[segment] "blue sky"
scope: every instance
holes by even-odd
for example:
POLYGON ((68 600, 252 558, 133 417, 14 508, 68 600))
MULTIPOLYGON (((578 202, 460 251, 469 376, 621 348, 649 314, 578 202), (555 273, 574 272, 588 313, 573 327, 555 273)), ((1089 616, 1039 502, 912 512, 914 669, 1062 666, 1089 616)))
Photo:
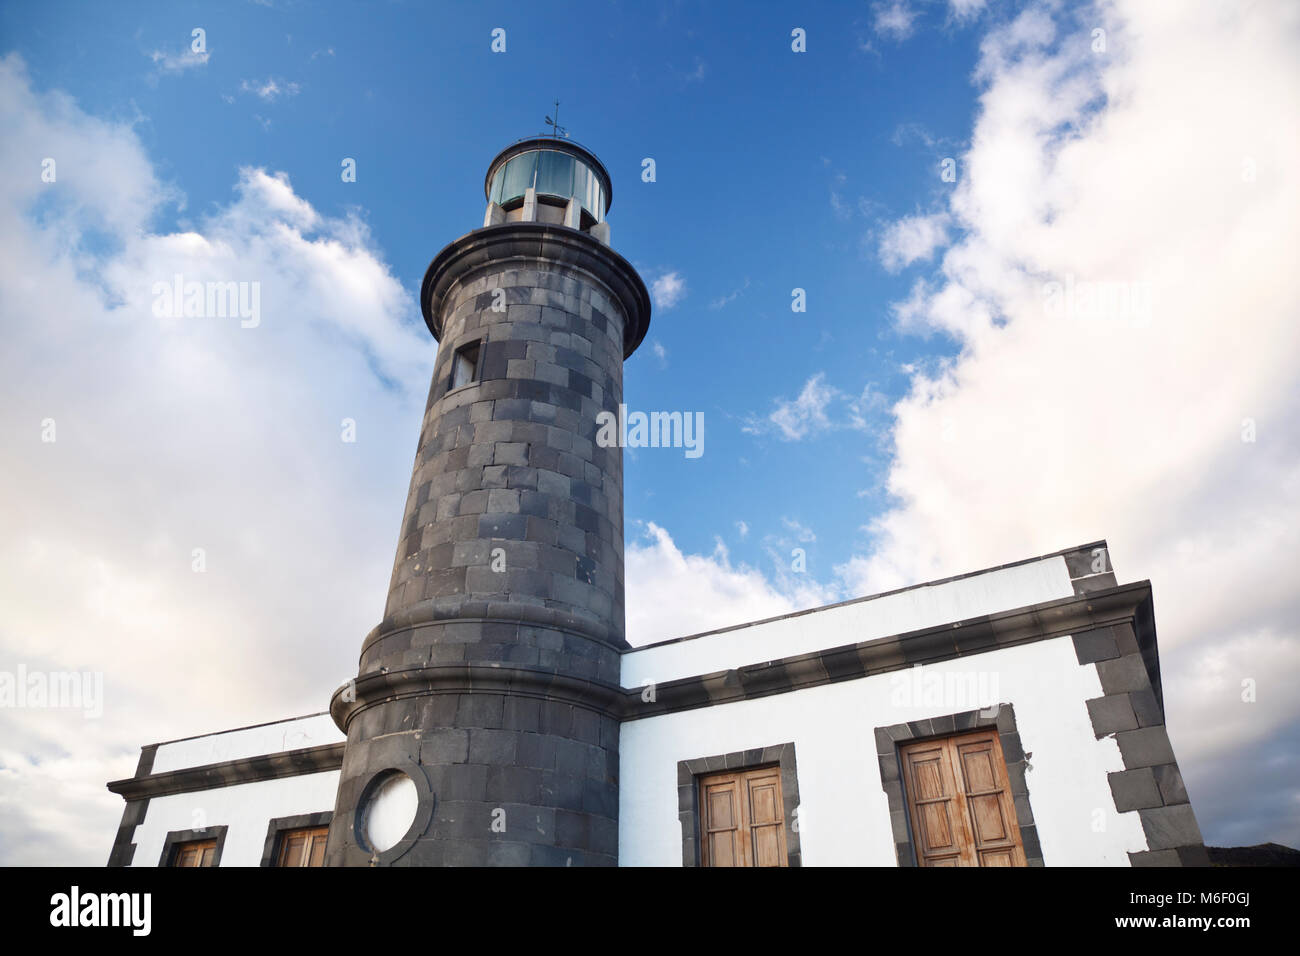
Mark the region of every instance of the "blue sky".
POLYGON ((704 411, 707 455, 689 462, 679 453, 641 453, 627 463, 627 519, 665 524, 684 548, 707 551, 721 535, 736 559, 769 566, 773 547, 787 565, 792 521, 817 535, 807 552, 809 573, 826 577, 867 540, 862 528, 884 505, 884 457, 874 445, 827 432, 791 453, 779 430, 751 436, 742 427, 795 397, 813 375, 863 405, 864 436, 886 429, 886 408, 909 387, 900 366, 953 352, 953 342, 898 334, 887 305, 906 294, 909 275, 889 275, 877 260, 874 240, 882 223, 931 206, 953 185, 940 182, 939 161, 956 153, 969 130, 978 32, 953 22, 945 7, 923 8, 906 45, 878 35, 869 6, 833 5, 793 13, 779 5, 717 6, 592 4, 575 8, 565 22, 536 5, 95 5, 58 4, 6 6, 3 33, 16 39, 35 77, 52 77, 91 114, 132 120, 161 175, 184 194, 186 204, 159 209, 154 229, 187 228, 201 212, 230 201, 237 167, 249 165, 287 172, 297 193, 326 215, 358 210, 398 280, 414 291, 440 246, 481 222, 485 165, 504 144, 537 132, 559 98, 562 125, 603 159, 614 177, 613 243, 651 281, 673 273, 685 283, 680 302, 657 308, 647 345, 628 369, 627 399, 632 407, 704 411), (155 54, 183 59, 195 25, 205 29, 208 60, 200 66, 149 69, 155 54), (358 160, 357 182, 340 182, 341 157, 358 160), (808 31, 807 54, 791 51, 794 27, 808 31), (490 52, 491 30, 506 29, 506 53, 490 52), (807 291, 807 313, 790 311, 794 288, 807 291), (656 183, 640 180, 645 157, 656 160, 656 183))
POLYGON ((486 164, 509 142, 541 131, 556 98, 562 123, 613 175, 612 242, 657 292, 649 336, 625 369, 625 400, 634 409, 704 413, 705 453, 643 448, 625 456, 628 631, 633 642, 676 636, 995 565, 1106 538, 1121 582, 1149 579, 1154 589, 1169 730, 1207 841, 1222 845, 1299 841, 1300 604, 1290 571, 1300 513, 1298 196, 1300 16, 1293 5, 1125 1, 881 0, 811 6, 768 4, 311 4, 277 1, 221 4, 7 3, 0 13, 0 317, 7 343, 0 353, 0 667, 103 672, 105 714, 0 711, 0 862, 104 861, 121 808, 103 782, 131 774, 140 744, 322 710, 382 609, 435 349, 415 301, 426 266, 443 245, 482 223, 486 164), (255 331, 231 322, 176 323, 151 314, 151 286, 176 274, 260 282, 263 320, 255 331), (340 180, 343 158, 357 160, 356 183, 340 180), (357 442, 340 442, 342 419, 356 421, 357 442), (492 29, 506 30, 506 52, 491 52, 492 29), (807 312, 791 311, 793 289, 806 290, 807 312), (806 30, 806 53, 791 50, 793 29, 806 30), (191 53, 193 29, 205 30, 205 53, 191 53))

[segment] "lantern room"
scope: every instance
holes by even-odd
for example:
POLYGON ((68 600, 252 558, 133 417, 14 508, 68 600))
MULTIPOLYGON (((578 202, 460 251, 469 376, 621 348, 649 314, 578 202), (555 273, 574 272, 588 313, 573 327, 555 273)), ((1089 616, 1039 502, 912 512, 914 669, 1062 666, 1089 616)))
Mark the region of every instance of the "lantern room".
POLYGON ((608 245, 609 237, 605 216, 611 204, 612 192, 609 174, 594 154, 570 140, 556 137, 537 137, 519 141, 502 151, 491 163, 485 181, 485 193, 488 203, 483 226, 522 221, 558 224, 588 232, 608 245))

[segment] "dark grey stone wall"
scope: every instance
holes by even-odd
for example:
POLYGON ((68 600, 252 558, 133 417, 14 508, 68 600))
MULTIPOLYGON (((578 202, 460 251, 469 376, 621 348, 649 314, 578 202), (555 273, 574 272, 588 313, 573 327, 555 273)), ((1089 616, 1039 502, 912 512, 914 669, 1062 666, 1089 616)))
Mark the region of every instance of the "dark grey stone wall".
MULTIPOLYGON (((349 731, 350 745, 345 755, 337 806, 355 807, 363 787, 375 773, 394 768, 427 776, 431 820, 402 856, 381 861, 395 866, 574 865, 617 865, 618 720, 576 704, 504 694, 467 693, 427 695, 412 706, 410 698, 369 707, 349 731), (373 727, 389 724, 426 727, 369 737, 373 727)), ((330 840, 331 865, 365 865, 371 854, 357 843, 350 820, 336 814, 330 840)))
POLYGON ((336 695, 330 709, 348 737, 327 858, 329 865, 609 865, 617 863, 619 653, 624 647, 622 452, 596 445, 597 413, 618 410, 630 325, 643 334, 649 304, 640 280, 622 258, 576 230, 520 224, 479 229, 443 250, 426 276, 426 319, 440 340, 383 619, 364 641, 356 686, 336 695), (403 844, 376 856, 358 832, 357 810, 369 782, 391 768, 402 770, 418 783, 421 816, 403 844), (476 341, 479 347, 476 382, 451 390, 452 355, 476 341))
POLYGON ((536 259, 460 282, 443 301, 443 337, 435 367, 385 612, 386 619, 430 599, 446 607, 473 597, 559 609, 615 644, 623 644, 622 517, 622 449, 596 446, 597 415, 602 409, 616 413, 622 398, 624 319, 621 308, 585 276, 563 264, 536 259), (478 383, 449 392, 452 354, 460 347, 481 340, 478 383), (502 550, 506 571, 492 570, 492 550, 502 550))
MULTIPOLYGON (((106 866, 111 867, 123 867, 132 866, 136 845, 133 841, 136 828, 143 823, 146 816, 150 797, 127 797, 121 821, 106 866)), ((135 774, 136 779, 151 775, 158 744, 150 744, 142 747, 135 774)))

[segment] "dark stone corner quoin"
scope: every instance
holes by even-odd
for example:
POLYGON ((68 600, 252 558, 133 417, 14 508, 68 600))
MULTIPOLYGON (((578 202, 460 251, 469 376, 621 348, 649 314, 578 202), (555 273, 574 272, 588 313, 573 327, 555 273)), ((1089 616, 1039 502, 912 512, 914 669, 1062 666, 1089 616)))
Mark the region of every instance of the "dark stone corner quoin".
MULTIPOLYGON (((326 855, 327 865, 616 865, 618 849, 619 670, 624 637, 622 452, 594 442, 596 415, 622 402, 622 364, 647 334, 650 294, 632 266, 605 243, 609 231, 524 219, 557 198, 512 198, 509 211, 490 203, 486 225, 452 242, 433 259, 421 290, 422 311, 438 347, 383 619, 363 642, 357 679, 332 698, 330 712, 347 737, 326 855), (409 776, 420 796, 416 818, 400 844, 377 853, 366 845, 365 809, 376 780, 397 771, 409 776)), ((597 159, 573 143, 547 140, 510 146, 489 169, 533 150, 568 153, 609 179, 597 159)))
POLYGON ((1120 813, 1137 812, 1149 849, 1129 854, 1132 866, 1207 866, 1211 864, 1166 729, 1150 602, 1144 605, 1147 612, 1133 620, 1072 634, 1078 664, 1096 667, 1103 694, 1085 702, 1096 738, 1111 737, 1117 742, 1125 769, 1107 774, 1115 810, 1120 813))

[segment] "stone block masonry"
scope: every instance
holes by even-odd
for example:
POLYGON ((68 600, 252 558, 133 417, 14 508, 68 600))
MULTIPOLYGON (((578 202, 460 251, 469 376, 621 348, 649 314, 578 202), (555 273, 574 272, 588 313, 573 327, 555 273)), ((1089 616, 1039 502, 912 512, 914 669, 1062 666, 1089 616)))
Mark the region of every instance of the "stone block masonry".
MULTIPOLYGON (((444 300, 445 319, 385 611, 386 620, 428 600, 449 604, 470 594, 501 602, 562 609, 594 635, 620 646, 623 642, 622 521, 622 458, 620 450, 595 444, 597 413, 617 408, 622 392, 623 317, 618 307, 567 268, 532 259, 529 268, 510 269, 491 277, 496 284, 478 293, 487 276, 461 284, 444 300), (479 342, 481 373, 477 383, 449 391, 452 356, 459 348, 479 342), (508 290, 503 310, 493 311, 495 288, 508 290), (510 304, 512 299, 544 298, 555 306, 510 304)), ((367 648, 366 657, 384 656, 381 648, 367 648)))
POLYGON ((617 410, 622 398, 622 362, 645 334, 650 298, 627 261, 577 229, 531 223, 509 223, 477 230, 447 247, 431 264, 422 295, 426 318, 439 343, 383 618, 363 643, 357 680, 333 699, 330 710, 348 737, 327 853, 329 865, 613 865, 617 864, 619 672, 624 635, 622 449, 596 443, 597 414, 617 410), (363 809, 374 781, 398 769, 415 781, 420 805, 409 838, 383 852, 367 845, 363 809), (472 381, 452 387, 456 356, 476 357, 472 381))

